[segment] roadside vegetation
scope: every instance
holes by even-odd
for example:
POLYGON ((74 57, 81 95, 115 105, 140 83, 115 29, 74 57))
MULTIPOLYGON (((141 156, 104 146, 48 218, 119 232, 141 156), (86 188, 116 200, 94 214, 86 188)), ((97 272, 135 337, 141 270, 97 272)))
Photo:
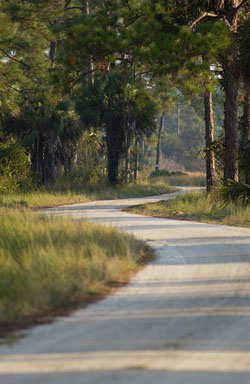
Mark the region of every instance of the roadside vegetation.
POLYGON ((161 182, 169 184, 171 186, 196 186, 201 187, 205 186, 206 182, 206 177, 204 173, 200 172, 169 172, 165 170, 161 170, 157 172, 153 172, 151 176, 151 181, 154 183, 161 182))
POLYGON ((4 335, 9 330, 42 320, 45 315, 62 313, 66 310, 97 299, 109 292, 116 286, 126 283, 132 275, 147 261, 153 256, 151 249, 131 236, 119 232, 115 229, 98 225, 85 221, 77 222, 67 219, 49 218, 27 210, 6 209, 0 208, 0 335, 4 335))
MULTIPOLYGON (((190 186, 205 186, 210 194, 190 194, 175 201, 135 208, 140 213, 238 225, 249 225, 250 158, 250 73, 249 69, 250 45, 250 6, 248 1, 200 1, 196 2, 130 1, 91 2, 87 0, 42 0, 38 2, 26 0, 0 2, 0 222, 0 264, 0 321, 7 321, 19 316, 36 316, 50 308, 79 299, 92 290, 92 275, 103 276, 101 271, 122 271, 127 256, 126 249, 136 250, 133 240, 112 230, 79 223, 51 220, 32 214, 31 209, 85 202, 92 200, 136 197, 162 194, 170 191, 169 185, 190 186), (226 205, 224 197, 213 192, 218 180, 223 180, 224 192, 230 196, 226 205), (206 181, 203 174, 190 175, 185 171, 196 171, 206 169, 206 181), (123 254, 119 247, 113 251, 114 244, 125 242, 123 254), (121 268, 117 266, 117 258, 122 261, 121 268), (245 198, 245 203, 238 203, 241 196, 245 198), (150 175, 153 166, 157 172, 150 175)), ((94 286, 117 278, 108 275, 94 281, 94 286)))
POLYGON ((103 182, 101 182, 85 187, 75 183, 71 183, 57 184, 51 187, 44 188, 26 192, 4 194, 0 195, 0 207, 15 207, 38 208, 85 202, 93 200, 97 200, 123 198, 138 197, 157 195, 168 193, 172 190, 167 183, 162 181, 158 181, 153 183, 149 181, 139 181, 136 183, 125 184, 114 187, 108 186, 103 182))
POLYGON ((225 201, 222 197, 220 191, 215 191, 208 194, 204 191, 187 192, 184 196, 179 196, 172 200, 161 201, 158 203, 150 203, 134 207, 128 210, 134 213, 164 218, 168 218, 182 220, 187 220, 230 225, 246 227, 250 227, 250 205, 246 203, 231 200, 225 201))

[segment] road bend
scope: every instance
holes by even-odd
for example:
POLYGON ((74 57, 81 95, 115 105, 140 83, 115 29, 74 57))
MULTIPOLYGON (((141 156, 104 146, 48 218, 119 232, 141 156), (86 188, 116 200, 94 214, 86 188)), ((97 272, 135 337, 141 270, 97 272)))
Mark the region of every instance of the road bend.
POLYGON ((148 198, 90 202, 46 210, 47 214, 75 218, 76 220, 89 219, 117 227, 121 230, 132 233, 138 238, 144 240, 154 248, 157 254, 157 258, 136 275, 129 284, 115 293, 96 303, 76 311, 67 317, 60 317, 54 323, 35 327, 16 336, 15 342, 0 345, 0 384, 110 384, 114 383, 157 384, 250 384, 250 229, 140 216, 121 211, 125 207, 150 201, 156 201, 175 196, 171 194, 148 198))

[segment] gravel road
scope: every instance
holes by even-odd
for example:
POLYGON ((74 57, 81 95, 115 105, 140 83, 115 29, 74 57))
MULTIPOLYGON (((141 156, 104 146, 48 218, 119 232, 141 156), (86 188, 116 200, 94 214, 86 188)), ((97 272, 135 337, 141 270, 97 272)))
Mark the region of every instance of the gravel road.
POLYGON ((116 226, 122 230, 130 232, 140 239, 146 240, 157 252, 158 258, 146 267, 133 278, 130 284, 108 297, 83 309, 78 310, 68 317, 62 317, 51 324, 35 327, 18 335, 14 342, 0 346, 0 384, 98 384, 127 383, 144 384, 250 384, 250 229, 155 218, 133 215, 120 210, 128 206, 172 197, 172 195, 163 195, 159 197, 93 202, 45 210, 50 215, 72 216, 76 219, 86 218, 116 226))

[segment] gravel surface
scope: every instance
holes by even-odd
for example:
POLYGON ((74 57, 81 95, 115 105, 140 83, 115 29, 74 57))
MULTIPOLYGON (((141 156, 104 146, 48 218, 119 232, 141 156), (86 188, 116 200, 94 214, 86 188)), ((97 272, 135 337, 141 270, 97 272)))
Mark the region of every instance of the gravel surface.
POLYGON ((250 229, 155 218, 133 215, 120 210, 125 207, 149 201, 156 201, 174 196, 171 194, 147 198, 92 202, 45 210, 48 215, 72 216, 78 220, 87 218, 110 225, 114 225, 123 230, 132 233, 140 239, 146 240, 157 252, 158 258, 146 267, 133 278, 130 284, 108 297, 83 309, 78 310, 68 317, 62 317, 51 324, 36 327, 17 335, 6 344, 0 345, 0 384, 110 384, 114 383, 157 384, 250 384, 250 229))

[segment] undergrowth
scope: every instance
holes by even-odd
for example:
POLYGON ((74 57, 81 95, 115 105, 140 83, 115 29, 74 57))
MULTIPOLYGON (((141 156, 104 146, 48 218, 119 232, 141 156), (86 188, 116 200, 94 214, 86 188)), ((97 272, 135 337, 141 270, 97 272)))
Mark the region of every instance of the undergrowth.
POLYGON ((206 181, 205 176, 203 173, 199 172, 189 172, 185 173, 179 172, 166 172, 160 171, 158 175, 154 173, 150 178, 151 182, 159 182, 166 183, 172 186, 205 186, 206 181))
POLYGON ((148 181, 139 181, 136 183, 131 183, 114 187, 109 187, 102 182, 89 186, 80 186, 77 184, 70 184, 64 183, 57 184, 32 191, 23 193, 0 194, 0 207, 24 207, 33 208, 54 206, 68 204, 78 203, 97 200, 138 197, 154 195, 158 195, 170 192, 171 189, 167 183, 161 182, 152 183, 148 181))
POLYGON ((209 194, 200 191, 198 192, 190 192, 171 200, 160 201, 159 203, 151 203, 139 206, 129 209, 135 213, 160 217, 172 218, 197 221, 214 223, 230 225, 250 227, 250 205, 243 204, 239 202, 230 201, 225 203, 225 201, 221 200, 220 195, 217 191, 209 194))
POLYGON ((10 323, 17 324, 30 317, 39 317, 52 309, 72 305, 79 302, 83 302, 90 297, 103 294, 111 283, 126 283, 129 278, 152 253, 149 247, 130 236, 110 227, 102 226, 86 221, 77 222, 69 219, 50 218, 25 210, 5 209, 1 207, 0 212, 0 327, 10 323))

